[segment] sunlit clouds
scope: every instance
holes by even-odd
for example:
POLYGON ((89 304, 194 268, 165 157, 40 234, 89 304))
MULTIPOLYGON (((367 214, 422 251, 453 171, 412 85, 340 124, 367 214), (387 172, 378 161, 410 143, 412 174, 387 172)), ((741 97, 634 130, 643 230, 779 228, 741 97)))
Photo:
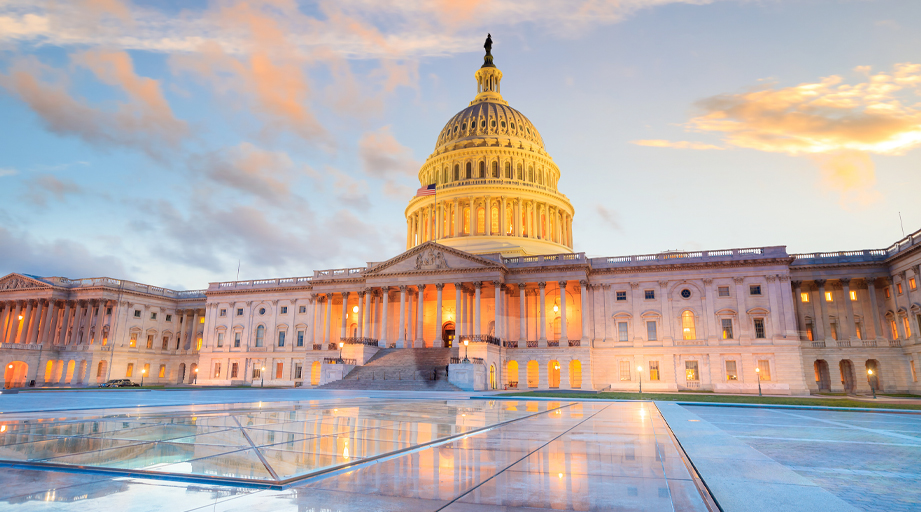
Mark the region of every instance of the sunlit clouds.
POLYGON ((719 146, 697 142, 685 141, 671 141, 660 139, 652 139, 648 140, 637 140, 632 142, 634 144, 643 146, 682 149, 707 150, 720 150, 725 148, 719 146))

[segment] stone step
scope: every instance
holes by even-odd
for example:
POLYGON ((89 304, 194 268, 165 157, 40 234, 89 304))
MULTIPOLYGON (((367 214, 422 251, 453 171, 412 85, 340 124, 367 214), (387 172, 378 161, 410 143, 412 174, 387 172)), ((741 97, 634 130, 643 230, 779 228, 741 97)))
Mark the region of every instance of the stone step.
POLYGON ((414 381, 394 381, 390 380, 386 381, 379 380, 375 381, 367 380, 340 380, 320 387, 326 389, 361 390, 389 390, 412 391, 461 391, 460 389, 444 380, 432 381, 424 381, 420 380, 414 381))

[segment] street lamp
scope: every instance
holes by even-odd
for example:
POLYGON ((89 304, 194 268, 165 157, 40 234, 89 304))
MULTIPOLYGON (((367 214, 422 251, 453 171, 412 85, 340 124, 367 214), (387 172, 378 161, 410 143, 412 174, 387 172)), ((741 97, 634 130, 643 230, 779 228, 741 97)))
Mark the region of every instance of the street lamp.
POLYGON ((261 378, 261 382, 260 386, 261 388, 264 387, 264 375, 266 368, 263 366, 262 365, 260 374, 261 378))
POLYGON ((144 377, 146 373, 146 369, 142 369, 142 374, 141 385, 143 388, 144 381, 144 377))
POLYGON ((872 369, 868 369, 867 372, 869 377, 869 381, 873 394, 873 398, 876 399, 875 386, 874 387, 873 375, 874 373, 872 369))
POLYGON ((637 366, 637 372, 639 380, 639 392, 641 395, 642 391, 642 373, 643 369, 642 366, 637 366))
POLYGON ((465 348, 465 357, 463 361, 465 364, 470 362, 467 356, 467 348, 469 341, 468 339, 464 339, 463 341, 465 348))
POLYGON ((759 396, 762 396, 762 391, 760 381, 761 383, 760 371, 760 367, 756 367, 756 369, 755 370, 758 378, 758 382, 759 396))
POLYGON ((197 384, 197 375, 199 371, 199 368, 195 368, 194 371, 194 379, 193 383, 197 384))
POLYGON ((339 363, 342 364, 343 364, 342 353, 342 349, 344 345, 344 342, 340 341, 339 344, 339 363))

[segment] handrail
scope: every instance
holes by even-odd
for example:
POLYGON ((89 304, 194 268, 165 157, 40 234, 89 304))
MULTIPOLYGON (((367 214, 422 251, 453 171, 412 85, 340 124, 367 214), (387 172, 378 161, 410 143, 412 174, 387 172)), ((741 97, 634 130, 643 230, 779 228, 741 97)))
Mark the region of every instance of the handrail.
POLYGON ((378 339, 363 337, 348 337, 341 340, 344 343, 348 345, 357 345, 357 344, 376 347, 380 344, 378 339))
MULTIPOLYGON (((466 363, 469 363, 481 365, 485 365, 485 362, 483 358, 472 357, 467 359, 466 363)), ((450 364, 461 364, 465 363, 464 358, 456 357, 450 357, 450 364)))
POLYGON ((357 361, 355 359, 343 358, 331 358, 327 357, 322 361, 326 364, 338 364, 353 365, 357 365, 357 361))
POLYGON ((458 343, 461 344, 466 340, 471 343, 478 342, 483 342, 497 346, 501 346, 501 341, 500 339, 490 335, 462 335, 457 337, 458 343))

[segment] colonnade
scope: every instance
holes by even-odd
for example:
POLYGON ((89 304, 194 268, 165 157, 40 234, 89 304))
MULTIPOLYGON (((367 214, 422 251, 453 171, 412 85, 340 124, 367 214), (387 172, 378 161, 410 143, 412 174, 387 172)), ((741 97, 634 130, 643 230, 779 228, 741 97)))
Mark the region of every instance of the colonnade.
POLYGON ((567 211, 549 202, 542 202, 502 196, 495 197, 487 196, 456 197, 452 199, 434 202, 421 207, 407 217, 407 249, 428 241, 466 236, 510 236, 548 240, 572 248, 572 215, 567 211), (479 225, 481 211, 483 215, 483 226, 479 225), (496 216, 494 225, 493 214, 495 210, 496 216))
POLYGON ((46 299, 26 299, 0 303, 2 310, 0 314, 0 343, 65 345, 72 344, 101 344, 107 334, 102 327, 111 302, 106 300, 68 300, 46 299))

